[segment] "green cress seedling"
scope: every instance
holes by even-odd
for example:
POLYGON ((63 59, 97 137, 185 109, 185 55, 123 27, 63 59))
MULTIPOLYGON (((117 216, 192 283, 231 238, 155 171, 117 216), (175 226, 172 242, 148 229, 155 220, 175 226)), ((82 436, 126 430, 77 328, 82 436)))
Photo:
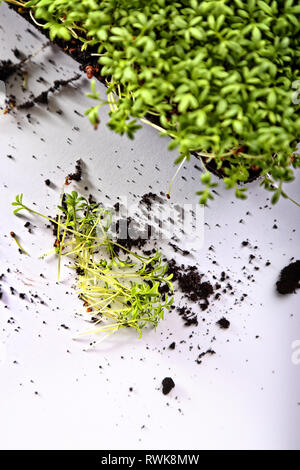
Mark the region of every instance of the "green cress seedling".
POLYGON ((90 203, 74 191, 63 196, 59 209, 57 220, 45 216, 30 208, 23 203, 23 195, 18 195, 12 204, 15 208, 15 214, 23 210, 47 219, 56 227, 57 231, 54 249, 41 257, 53 254, 58 255, 58 279, 60 275, 61 258, 66 257, 72 261, 71 268, 75 269, 79 277, 77 285, 78 293, 86 308, 86 312, 92 317, 95 322, 93 333, 107 331, 112 333, 123 327, 130 327, 136 329, 141 337, 143 327, 148 326, 157 326, 159 321, 163 319, 165 309, 169 309, 173 302, 173 287, 171 281, 172 275, 167 274, 168 265, 162 262, 162 255, 158 250, 152 258, 141 255, 127 249, 118 243, 114 242, 109 233, 112 217, 112 212, 94 203, 90 203), (166 292, 161 294, 161 288, 170 292, 170 298, 166 292), (108 320, 102 324, 103 320, 108 320))

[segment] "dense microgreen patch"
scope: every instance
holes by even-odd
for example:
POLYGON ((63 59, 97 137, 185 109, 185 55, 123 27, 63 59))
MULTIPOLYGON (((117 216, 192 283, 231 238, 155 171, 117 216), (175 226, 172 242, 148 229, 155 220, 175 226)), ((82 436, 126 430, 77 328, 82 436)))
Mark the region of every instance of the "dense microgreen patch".
POLYGON ((164 318, 164 311, 169 309, 173 302, 173 296, 168 296, 167 292, 173 293, 173 287, 171 282, 172 274, 167 274, 168 265, 162 261, 162 254, 158 251, 152 256, 144 256, 129 250, 113 240, 110 229, 113 214, 111 210, 90 202, 73 190, 72 193, 64 195, 58 208, 59 212, 57 219, 53 219, 37 212, 23 203, 23 195, 18 195, 13 203, 15 215, 23 210, 47 219, 53 224, 57 231, 55 244, 53 249, 41 257, 53 254, 58 255, 58 279, 60 275, 61 258, 67 257, 73 263, 68 266, 76 270, 78 277, 77 289, 79 296, 83 300, 87 314, 95 321, 95 327, 92 333, 107 331, 112 333, 123 327, 131 327, 137 330, 141 337, 144 326, 157 326, 159 321, 164 318))
MULTIPOLYGON (((293 153, 300 138, 299 100, 294 99, 296 82, 300 77, 300 6, 297 0, 108 0, 31 0, 25 4, 50 33, 51 39, 60 38, 68 40, 74 37, 81 41, 83 50, 98 44, 100 72, 107 80, 110 109, 109 127, 118 133, 132 137, 139 126, 138 119, 148 118, 161 128, 163 134, 171 136, 170 148, 180 150, 178 162, 188 159, 191 151, 200 152, 206 161, 214 159, 217 168, 223 168, 225 187, 235 189, 237 197, 246 198, 246 189, 238 188, 238 181, 248 181, 249 174, 253 169, 264 176, 263 185, 274 193, 273 202, 282 194, 282 183, 293 180, 294 170, 300 166, 300 156, 293 153)), ((200 193, 203 204, 212 196, 210 178, 206 175, 201 179, 205 187, 200 193)), ((98 109, 103 104, 102 100, 86 112, 96 128, 99 122, 98 109)), ((98 100, 97 93, 92 88, 91 97, 98 100)), ((24 2, 12 0, 18 5, 24 2)))

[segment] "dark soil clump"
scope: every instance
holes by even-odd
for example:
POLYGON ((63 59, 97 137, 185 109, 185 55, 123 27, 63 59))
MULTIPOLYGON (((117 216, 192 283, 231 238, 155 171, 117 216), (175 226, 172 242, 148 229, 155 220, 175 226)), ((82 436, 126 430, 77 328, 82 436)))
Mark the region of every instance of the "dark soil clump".
POLYGON ((163 379, 162 384, 162 392, 165 396, 166 395, 175 387, 175 384, 172 378, 171 377, 167 377, 163 379))
MULTIPOLYGON (((209 300, 217 287, 214 288, 212 284, 208 281, 202 281, 204 275, 199 272, 196 266, 190 266, 178 265, 173 258, 168 265, 168 274, 173 274, 172 282, 177 282, 179 290, 183 293, 186 298, 192 302, 197 303, 201 310, 204 311, 209 307, 209 300)), ((198 326, 198 316, 191 307, 184 305, 186 306, 177 307, 176 310, 183 320, 185 326, 198 326)))
POLYGON ((296 289, 300 287, 300 260, 290 264, 283 269, 280 273, 279 279, 276 284, 277 292, 282 295, 290 294, 295 293, 296 289))
POLYGON ((199 273, 196 266, 190 266, 184 267, 183 265, 179 266, 176 264, 175 260, 171 260, 169 264, 169 272, 173 274, 173 280, 178 282, 179 288, 185 295, 188 299, 194 302, 201 300, 206 300, 212 295, 214 291, 213 287, 209 281, 202 281, 203 275, 199 273))
POLYGON ((207 351, 200 353, 197 359, 196 358, 196 363, 199 364, 203 363, 202 362, 203 357, 207 355, 211 355, 211 356, 216 354, 214 350, 210 349, 207 350, 207 351))
POLYGON ((224 317, 221 318, 221 319, 217 321, 217 325, 222 329, 228 329, 230 326, 230 322, 224 317))
POLYGON ((81 161, 80 159, 76 161, 75 172, 70 174, 66 177, 66 180, 68 183, 73 180, 74 181, 78 182, 81 181, 82 175, 81 161))
POLYGON ((147 207, 150 211, 153 202, 161 202, 162 200, 159 196, 152 192, 151 192, 144 194, 141 198, 140 202, 147 206, 147 207))
POLYGON ((77 267, 76 269, 76 273, 81 276, 84 276, 85 272, 83 268, 77 267))
MULTIPOLYGON (((151 236, 151 228, 148 224, 146 228, 147 233, 140 231, 138 224, 130 217, 118 220, 116 225, 116 229, 118 233, 118 238, 116 242, 119 245, 130 251, 134 248, 140 249, 143 248, 151 236)), ((114 250, 118 254, 120 247, 116 246, 115 245, 114 250)))
POLYGON ((184 326, 192 326, 192 325, 196 326, 198 325, 198 321, 197 314, 192 311, 189 307, 185 306, 181 307, 177 307, 177 309, 176 309, 179 315, 180 316, 181 316, 184 322, 184 326))
POLYGON ((20 65, 18 64, 14 64, 12 61, 8 60, 1 60, 0 63, 0 80, 5 82, 8 78, 16 72, 20 67, 20 65))

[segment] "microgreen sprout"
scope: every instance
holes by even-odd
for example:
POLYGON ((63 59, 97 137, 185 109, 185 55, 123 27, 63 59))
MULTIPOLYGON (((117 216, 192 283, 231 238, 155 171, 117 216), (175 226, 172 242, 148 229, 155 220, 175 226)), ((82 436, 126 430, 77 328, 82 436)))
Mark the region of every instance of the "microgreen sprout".
POLYGON ((18 239, 16 234, 14 234, 16 233, 12 231, 11 230, 10 235, 15 241, 20 250, 26 255, 29 256, 29 255, 24 249, 21 245, 18 239))
POLYGON ((113 214, 111 210, 90 202, 75 191, 62 196, 57 220, 40 214, 23 203, 23 195, 18 195, 12 205, 16 207, 13 213, 17 214, 22 210, 46 218, 57 228, 56 240, 54 244, 54 248, 42 257, 55 253, 58 257, 59 273, 62 258, 66 257, 72 262, 68 266, 76 271, 78 276, 77 291, 86 308, 86 314, 94 320, 95 328, 90 333, 94 333, 106 331, 114 332, 121 328, 128 327, 136 329, 141 337, 143 328, 147 326, 157 326, 159 321, 164 318, 164 311, 172 306, 174 290, 171 281, 172 275, 167 273, 168 265, 162 261, 162 254, 158 251, 152 256, 147 256, 131 251, 112 239, 110 230, 113 214))

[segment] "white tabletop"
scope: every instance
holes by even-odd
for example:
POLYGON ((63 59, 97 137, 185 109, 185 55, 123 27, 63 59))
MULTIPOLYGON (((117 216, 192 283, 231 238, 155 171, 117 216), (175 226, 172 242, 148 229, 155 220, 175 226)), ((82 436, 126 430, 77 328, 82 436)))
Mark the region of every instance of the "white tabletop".
MULTIPOLYGON (((283 297, 277 295, 274 287, 280 271, 294 257, 299 258, 300 209, 285 199, 272 208, 268 194, 255 182, 249 186, 247 202, 236 200, 231 192, 219 187, 215 199, 205 211, 204 244, 195 242, 193 256, 186 259, 176 254, 178 262, 198 263, 200 271, 211 281, 224 270, 229 276, 235 295, 224 294, 219 301, 212 301, 208 310, 199 314, 199 326, 186 327, 176 312, 169 313, 156 331, 149 331, 139 340, 135 334, 116 334, 88 352, 89 339, 72 340, 88 327, 76 314, 80 305, 72 286, 74 279, 67 269, 63 270, 62 283, 56 285, 56 259, 38 259, 39 254, 51 248, 54 239, 42 220, 32 217, 32 234, 24 226, 26 219, 13 216, 11 204, 17 194, 24 193, 24 200, 47 214, 54 214, 64 177, 73 170, 78 157, 84 162, 83 181, 68 187, 88 195, 92 193, 104 204, 115 204, 117 196, 127 196, 133 203, 146 192, 166 192, 175 169, 173 162, 178 154, 167 150, 168 141, 146 124, 133 141, 115 134, 106 127, 107 109, 100 109, 101 122, 98 131, 94 131, 83 112, 92 104, 85 94, 89 89, 89 81, 83 75, 79 81, 49 97, 49 106, 36 106, 26 111, 16 111, 0 117, 1 258, 2 292, 0 322, 0 448, 161 449, 300 448, 300 366, 293 360, 293 343, 300 339, 299 293, 283 297), (176 385, 169 395, 163 396, 160 382, 167 376, 172 377, 176 385), (9 233, 13 230, 30 254, 30 258, 20 254, 9 233), (214 323, 223 315, 231 321, 229 330, 222 330, 214 323), (200 365, 195 362, 199 353, 204 352, 211 347, 217 354, 204 357, 200 365), (241 248, 241 241, 249 239, 250 246, 241 248), (48 177, 56 185, 48 187, 44 182, 48 177), (177 346, 173 351, 167 348, 174 340, 177 346), (244 302, 238 301, 244 292, 248 294, 244 302), (257 257, 249 264, 250 253, 257 257), (26 293, 26 299, 22 300, 18 293, 26 293), (15 295, 11 294, 10 287, 14 287, 15 295)), ((28 67, 27 91, 21 92, 22 77, 14 76, 8 80, 7 92, 15 95, 20 104, 31 90, 36 94, 50 86, 55 79, 72 77, 79 69, 79 65, 52 45, 36 56, 28 67)), ((0 10, 0 58, 15 60, 12 50, 16 47, 26 54, 36 52, 46 40, 21 18, 2 3, 0 10)), ((174 186, 172 198, 190 205, 197 202, 196 191, 200 189, 200 173, 194 167, 193 159, 181 172, 174 186)), ((293 198, 300 200, 299 184, 295 182, 285 188, 293 198)), ((97 83, 97 88, 104 97, 104 87, 97 83)))

